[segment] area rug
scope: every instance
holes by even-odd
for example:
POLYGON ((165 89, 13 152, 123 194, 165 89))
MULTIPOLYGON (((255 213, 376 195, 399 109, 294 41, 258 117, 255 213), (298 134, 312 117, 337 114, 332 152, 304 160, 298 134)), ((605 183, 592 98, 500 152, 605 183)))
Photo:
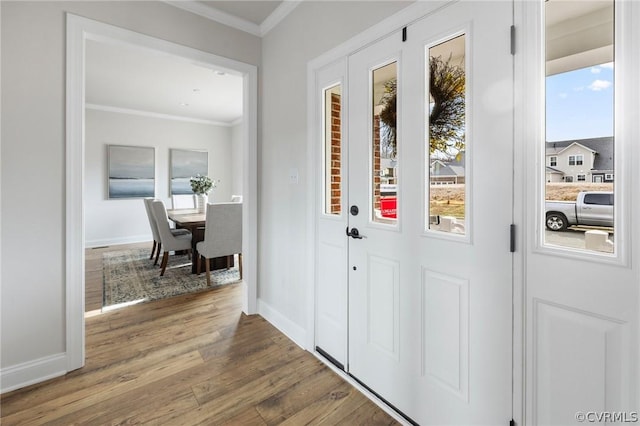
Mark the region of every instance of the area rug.
POLYGON ((160 277, 160 266, 153 266, 153 261, 149 259, 150 249, 130 249, 121 251, 107 252, 103 254, 103 308, 116 307, 165 298, 182 294, 200 291, 227 284, 236 282, 240 280, 237 264, 234 268, 211 271, 211 286, 207 286, 206 273, 198 275, 191 273, 191 262, 187 255, 171 255, 164 276, 160 277))

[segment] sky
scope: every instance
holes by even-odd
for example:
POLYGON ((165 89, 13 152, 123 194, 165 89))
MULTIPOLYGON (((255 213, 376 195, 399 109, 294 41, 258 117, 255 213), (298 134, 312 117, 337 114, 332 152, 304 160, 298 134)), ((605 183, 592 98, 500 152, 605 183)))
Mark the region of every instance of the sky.
POLYGON ((546 77, 546 121, 547 141, 556 141, 591 138, 606 136, 613 136, 613 121, 614 83, 613 62, 546 77))

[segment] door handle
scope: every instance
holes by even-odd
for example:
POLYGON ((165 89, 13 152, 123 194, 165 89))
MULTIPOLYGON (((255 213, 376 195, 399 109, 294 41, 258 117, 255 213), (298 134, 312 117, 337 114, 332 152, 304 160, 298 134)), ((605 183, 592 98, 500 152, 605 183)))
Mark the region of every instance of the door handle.
POLYGON ((348 226, 346 229, 346 235, 355 239, 361 239, 366 238, 366 237, 360 234, 358 229, 354 227, 350 232, 348 226))

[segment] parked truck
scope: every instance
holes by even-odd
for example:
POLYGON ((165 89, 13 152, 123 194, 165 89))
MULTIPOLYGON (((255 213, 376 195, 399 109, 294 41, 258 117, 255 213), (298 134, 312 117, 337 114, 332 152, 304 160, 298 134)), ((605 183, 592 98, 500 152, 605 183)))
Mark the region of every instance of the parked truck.
POLYGON ((549 230, 556 231, 565 231, 569 226, 579 225, 613 227, 613 211, 614 197, 613 192, 587 191, 579 193, 575 202, 557 201, 546 201, 546 226, 549 230))

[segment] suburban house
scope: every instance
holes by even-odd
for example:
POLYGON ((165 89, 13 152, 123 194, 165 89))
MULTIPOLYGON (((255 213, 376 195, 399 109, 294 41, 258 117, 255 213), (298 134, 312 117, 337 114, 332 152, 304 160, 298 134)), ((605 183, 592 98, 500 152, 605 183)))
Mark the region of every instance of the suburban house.
POLYGON ((560 182, 585 182, 602 183, 614 181, 614 157, 613 152, 614 142, 612 137, 601 137, 599 138, 546 142, 546 181, 551 183, 560 182))
MULTIPOLYGON (((379 424, 534 425, 636 422, 640 411, 640 151, 636 140, 640 133, 640 2, 623 0, 223 1, 0 1, 1 152, 0 156, 0 424, 379 424), (141 198, 111 199, 108 194, 111 146, 136 146, 148 154, 150 189, 158 218, 171 202, 172 159, 177 150, 208 151, 208 174, 220 181, 211 198, 220 204, 240 195, 242 224, 242 279, 231 293, 216 289, 114 310, 85 312, 87 276, 102 284, 103 270, 86 267, 103 250, 138 244, 152 250, 153 229, 141 198), (587 249, 585 231, 552 232, 545 229, 545 182, 611 182, 616 178, 616 212, 612 253, 587 249), (597 94, 615 97, 611 137, 549 142, 541 165, 549 76, 564 75, 570 81, 578 70, 585 80, 557 95, 561 99, 597 94), (465 204, 443 206, 464 209, 464 227, 455 230, 430 220, 429 184, 442 193, 461 189, 449 184, 464 184, 465 204), (465 126, 464 154, 452 160, 432 158, 424 141, 438 124, 445 144, 465 126), (394 122, 393 160, 380 153, 382 116, 394 122), (192 72, 218 82, 216 92, 176 82, 192 72), (211 108, 195 109, 206 95, 235 114, 211 118, 211 108), (127 105, 116 105, 115 94, 144 88, 149 89, 127 105), (109 79, 143 57, 149 60, 139 73, 109 79), (454 97, 446 83, 457 75, 454 97), (223 97, 229 87, 237 89, 232 100, 223 97)), ((566 109, 580 128, 589 111, 566 109)))
POLYGON ((451 160, 432 159, 430 166, 430 184, 433 185, 460 184, 465 184, 465 154, 464 151, 451 160))

